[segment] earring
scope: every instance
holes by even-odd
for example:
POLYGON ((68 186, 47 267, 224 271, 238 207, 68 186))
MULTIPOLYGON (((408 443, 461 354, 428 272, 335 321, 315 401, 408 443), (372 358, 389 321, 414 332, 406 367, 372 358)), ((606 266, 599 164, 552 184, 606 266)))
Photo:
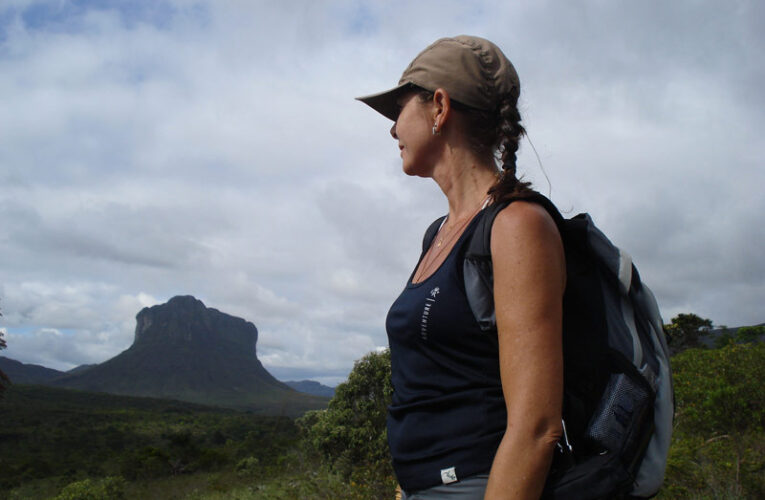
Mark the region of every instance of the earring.
POLYGON ((437 136, 441 134, 441 133, 438 129, 437 124, 438 126, 437 122, 433 124, 432 130, 432 134, 433 136, 437 136))

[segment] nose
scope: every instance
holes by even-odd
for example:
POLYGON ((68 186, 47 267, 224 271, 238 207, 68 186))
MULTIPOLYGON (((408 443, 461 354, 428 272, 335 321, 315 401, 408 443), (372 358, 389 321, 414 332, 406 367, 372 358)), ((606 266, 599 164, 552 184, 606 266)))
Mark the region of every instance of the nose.
POLYGON ((393 138, 397 140, 398 138, 396 132, 396 123, 395 121, 390 130, 390 133, 393 138))

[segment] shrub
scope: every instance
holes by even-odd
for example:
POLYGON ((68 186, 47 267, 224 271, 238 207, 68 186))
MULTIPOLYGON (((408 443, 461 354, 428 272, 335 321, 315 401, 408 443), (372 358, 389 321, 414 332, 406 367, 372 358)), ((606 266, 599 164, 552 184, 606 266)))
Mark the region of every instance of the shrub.
POLYGON ((235 468, 236 474, 240 477, 249 477, 255 475, 258 469, 259 462, 257 458, 251 456, 246 458, 245 458, 238 462, 235 468))
POLYGON ((751 344, 732 344, 716 350, 689 350, 675 356, 672 360, 677 408, 677 427, 680 432, 703 433, 710 437, 716 434, 748 431, 762 431, 765 426, 765 386, 762 382, 765 378, 765 343, 751 344))
POLYGON ((194 470, 205 470, 216 469, 224 465, 228 462, 228 458, 226 454, 221 451, 215 449, 211 449, 204 449, 199 452, 190 467, 194 470))
POLYGON ((669 350, 674 354, 689 348, 699 348, 703 347, 699 339, 708 333, 712 326, 712 322, 710 319, 702 318, 695 314, 691 313, 681 313, 674 317, 669 324, 663 325, 668 337, 669 350))
POLYGON ((73 482, 65 486, 60 493, 54 500, 113 500, 125 498, 125 482, 123 478, 119 477, 108 477, 101 479, 86 479, 73 482))
POLYGON ((346 479, 363 484, 381 496, 392 494, 393 476, 387 439, 386 426, 387 409, 392 393, 390 359, 389 350, 368 354, 355 363, 347 381, 339 385, 327 409, 309 412, 298 421, 308 447, 317 451, 346 479))
POLYGON ((744 343, 751 342, 755 342, 759 340, 765 336, 765 325, 760 325, 758 326, 747 326, 739 328, 736 333, 736 339, 740 342, 744 343))
MULTIPOLYGON (((4 393, 7 387, 11 382, 8 376, 0 369, 0 399, 2 399, 4 393)), ((4 332, 0 330, 0 350, 5 349, 7 346, 5 339, 3 338, 4 332)))
POLYGON ((672 358, 677 406, 673 440, 667 465, 665 485, 658 498, 686 499, 713 498, 765 498, 765 437, 762 432, 765 425, 765 388, 762 383, 765 378, 765 343, 752 344, 731 344, 716 350, 690 349, 672 358))
POLYGON ((148 446, 128 454, 122 459, 120 468, 121 472, 126 478, 130 480, 161 477, 168 475, 172 472, 172 467, 168 455, 163 451, 155 447, 148 446))

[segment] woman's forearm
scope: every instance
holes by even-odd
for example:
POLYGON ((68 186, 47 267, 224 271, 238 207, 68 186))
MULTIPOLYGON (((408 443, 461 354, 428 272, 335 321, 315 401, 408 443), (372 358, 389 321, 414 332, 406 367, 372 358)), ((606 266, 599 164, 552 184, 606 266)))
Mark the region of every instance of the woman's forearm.
POLYGON ((531 429, 518 429, 508 428, 499 446, 494 459, 484 500, 498 500, 502 499, 523 500, 539 499, 543 489, 545 480, 551 463, 553 450, 560 437, 561 432, 560 427, 551 424, 548 428, 536 433, 531 429))

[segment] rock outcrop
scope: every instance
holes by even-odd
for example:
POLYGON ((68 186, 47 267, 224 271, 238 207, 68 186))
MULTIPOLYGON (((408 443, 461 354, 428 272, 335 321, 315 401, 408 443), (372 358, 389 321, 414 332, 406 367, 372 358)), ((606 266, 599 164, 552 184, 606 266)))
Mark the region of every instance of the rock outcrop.
POLYGON ((253 323, 207 307, 199 300, 191 296, 176 296, 164 304, 142 309, 137 315, 134 341, 130 348, 105 362, 82 371, 68 374, 50 383, 57 386, 118 394, 167 398, 254 411, 262 413, 296 415, 306 410, 326 406, 327 399, 298 393, 273 377, 262 365, 256 356, 257 329, 253 323))

